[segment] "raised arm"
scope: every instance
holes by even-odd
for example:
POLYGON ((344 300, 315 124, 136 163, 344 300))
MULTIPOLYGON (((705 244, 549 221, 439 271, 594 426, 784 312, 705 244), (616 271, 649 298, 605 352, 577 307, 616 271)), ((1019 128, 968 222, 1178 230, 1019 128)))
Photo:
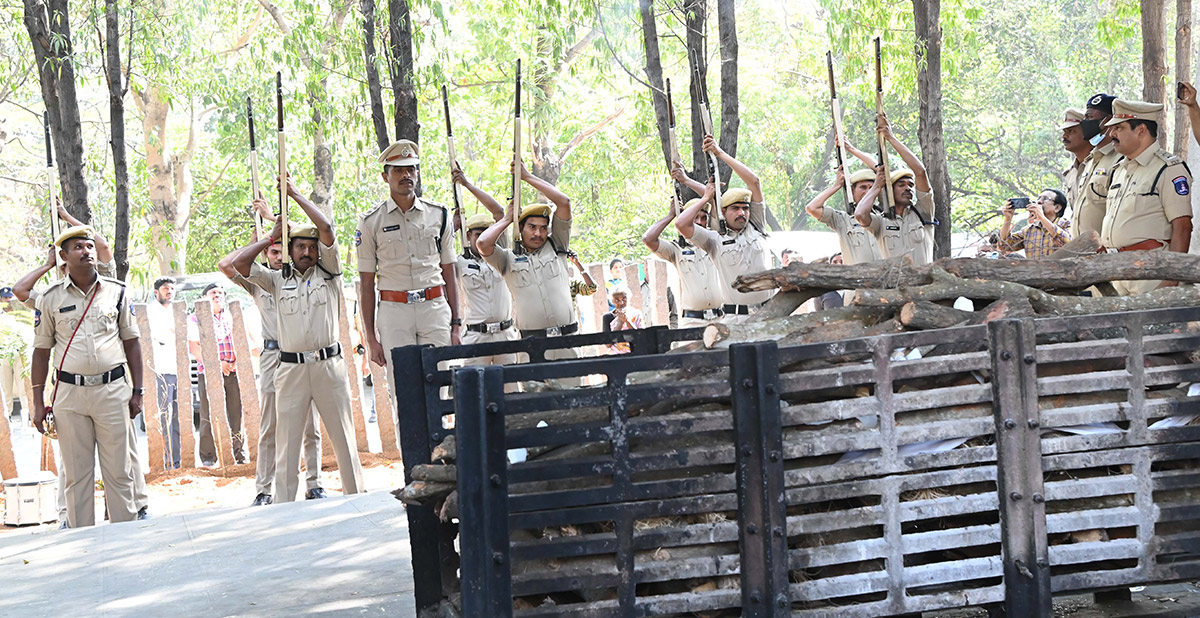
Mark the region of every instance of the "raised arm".
POLYGON ((18 301, 23 303, 27 301, 37 281, 41 279, 45 274, 52 271, 56 266, 56 249, 52 244, 48 251, 47 260, 40 266, 26 274, 19 279, 13 284, 12 289, 14 296, 18 301))
POLYGON ((504 214, 497 222, 481 233, 474 243, 475 250, 483 257, 488 257, 494 252, 497 242, 502 235, 512 222, 506 209, 504 214))
MULTIPOLYGON (((93 239, 96 250, 96 255, 97 263, 104 263, 111 262, 114 258, 111 247, 102 234, 93 229, 93 239)), ((71 215, 60 202, 57 205, 57 215, 72 226, 77 226, 84 225, 81 221, 71 215)))
POLYGON ((884 137, 914 174, 914 184, 916 189, 924 193, 929 193, 931 188, 925 167, 915 154, 896 138, 885 113, 879 113, 877 117, 877 129, 884 137))
POLYGON ((668 209, 667 215, 651 225, 642 237, 643 244, 652 252, 656 252, 659 247, 659 239, 661 235, 666 228, 675 217, 670 206, 668 209))
POLYGON ((705 187, 705 189, 700 200, 680 213, 675 223, 676 228, 682 236, 690 240, 692 239, 696 232, 694 222, 696 217, 701 209, 712 200, 715 195, 715 186, 711 180, 705 187))
MULTIPOLYGON (((336 239, 331 221, 323 212, 297 189, 289 176, 287 180, 287 193, 303 210, 309 219, 317 229, 320 242, 326 247, 330 247, 334 245, 336 239)), ((249 261, 253 262, 253 256, 249 261)), ((265 249, 265 245, 260 250, 265 249)))
POLYGON ((715 140, 711 135, 706 135, 703 144, 703 150, 714 154, 723 162, 727 164, 730 168, 746 185, 751 192, 751 202, 763 202, 763 195, 759 178, 745 165, 721 149, 715 140))
POLYGON ((884 178, 883 165, 876 165, 876 178, 872 185, 857 204, 854 214, 855 219, 864 227, 868 227, 871 223, 871 215, 874 203, 882 187, 887 185, 884 178))
POLYGON ((1187 108, 1189 118, 1192 132, 1195 140, 1200 143, 1200 103, 1197 102, 1197 90, 1190 82, 1182 82, 1182 97, 1179 98, 1179 102, 1187 108))
POLYGON ((702 195, 704 191, 704 184, 697 181, 689 177, 679 163, 675 161, 671 170, 671 177, 676 181, 686 186, 698 195, 702 195))
MULTIPOLYGON (((231 270, 244 277, 248 277, 256 256, 266 249, 274 242, 281 237, 280 221, 276 220, 273 229, 269 235, 235 251, 229 257, 231 270)), ((233 277, 222 268, 222 272, 231 277, 233 277)), ((325 246, 332 246, 331 242, 325 246)))
POLYGON ((467 189, 477 201, 487 209, 493 216, 496 221, 503 217, 504 209, 500 203, 493 196, 472 184, 460 169, 456 169, 452 171, 452 180, 467 189))
POLYGON ((834 183, 817 196, 808 204, 805 207, 806 212, 811 216, 819 220, 823 219, 824 213, 825 203, 840 190, 844 189, 844 184, 845 174, 843 169, 839 167, 837 171, 834 183))
MULTIPOLYGON (((848 139, 846 139, 842 142, 847 152, 857 158, 862 162, 870 169, 874 169, 878 163, 874 157, 858 149, 852 145, 848 139)), ((837 143, 837 138, 835 135, 835 146, 837 143)))
MULTIPOLYGON (((571 200, 556 187, 548 182, 529 173, 522 162, 522 169, 521 178, 528 184, 546 197, 556 208, 554 216, 562 220, 567 221, 571 220, 571 200)), ((481 251, 481 255, 485 255, 481 251)))

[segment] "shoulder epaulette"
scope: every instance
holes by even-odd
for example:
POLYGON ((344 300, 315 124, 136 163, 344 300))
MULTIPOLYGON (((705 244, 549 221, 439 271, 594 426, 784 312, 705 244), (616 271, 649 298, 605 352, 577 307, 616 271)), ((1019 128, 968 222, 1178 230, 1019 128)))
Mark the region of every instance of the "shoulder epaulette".
POLYGON ((1183 160, 1179 156, 1164 149, 1159 149, 1156 153, 1156 155, 1169 166, 1183 163, 1183 160))
POLYGON ((103 276, 98 277, 103 281, 107 283, 114 283, 119 285, 123 287, 127 286, 126 282, 119 279, 103 276))
POLYGON ((421 199, 425 204, 446 210, 450 209, 446 206, 437 202, 432 201, 422 197, 421 199))
POLYGON ((369 209, 361 214, 360 217, 364 219, 367 217, 380 210, 380 208, 386 204, 388 200, 384 199, 385 200, 381 200, 369 209))

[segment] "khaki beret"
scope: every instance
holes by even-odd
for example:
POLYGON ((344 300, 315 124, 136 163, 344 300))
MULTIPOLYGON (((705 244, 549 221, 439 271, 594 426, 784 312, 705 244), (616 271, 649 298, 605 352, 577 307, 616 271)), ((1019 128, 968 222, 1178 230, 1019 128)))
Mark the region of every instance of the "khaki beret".
POLYGON ((740 203, 749 203, 752 195, 749 189, 743 188, 733 188, 725 191, 721 197, 721 207, 725 208, 733 204, 740 203))
MULTIPOLYGON (((684 210, 691 207, 701 200, 702 198, 697 197, 690 200, 686 202, 684 206, 684 210)), ((708 213, 711 209, 711 202, 704 204, 701 210, 708 213)))
POLYGON ((301 238, 314 239, 319 239, 319 234, 317 229, 314 225, 308 224, 303 224, 292 227, 289 233, 289 239, 301 238))
POLYGON ((915 180, 914 174, 911 170, 905 169, 898 169, 891 172, 890 183, 894 184, 903 178, 909 178, 915 180))
POLYGON ((1142 120, 1158 122, 1158 113, 1165 108, 1163 104, 1138 101, 1129 101, 1117 98, 1113 103, 1113 118, 1104 126, 1113 126, 1131 120, 1142 120))
POLYGON ((551 205, 542 203, 528 205, 522 209, 520 214, 519 221, 523 221, 530 216, 537 216, 549 218, 551 215, 552 209, 551 205))
POLYGON ((465 223, 464 229, 469 230, 482 229, 486 229, 494 223, 494 219, 492 215, 488 213, 478 213, 468 218, 465 223))
POLYGON ((54 241, 54 245, 61 249, 64 242, 69 239, 78 237, 85 238, 90 240, 94 238, 94 230, 91 226, 85 225, 71 227, 63 231, 54 241))
POLYGON ((1059 130, 1063 130, 1080 125, 1084 117, 1084 112, 1074 108, 1068 108, 1064 113, 1063 120, 1058 127, 1059 130))
POLYGON ((414 166, 419 164, 419 150, 417 144, 409 140, 403 139, 393 143, 380 154, 378 161, 386 166, 414 166))
POLYGON ((866 169, 862 169, 856 171, 850 175, 848 180, 851 185, 858 184, 856 183, 867 181, 873 182, 877 174, 872 170, 866 169))

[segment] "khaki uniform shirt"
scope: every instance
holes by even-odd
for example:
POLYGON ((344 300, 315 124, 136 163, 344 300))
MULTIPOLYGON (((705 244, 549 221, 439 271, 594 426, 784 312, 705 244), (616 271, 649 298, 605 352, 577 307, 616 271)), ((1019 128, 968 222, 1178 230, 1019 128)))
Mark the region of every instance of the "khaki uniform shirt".
POLYGON ((377 289, 391 291, 416 291, 445 284, 440 265, 455 263, 453 234, 451 218, 443 206, 418 198, 408 212, 403 212, 390 196, 360 217, 355 239, 359 272, 375 273, 377 289))
POLYGON ((725 304, 754 306, 764 303, 774 295, 775 290, 770 290, 742 293, 732 287, 737 277, 764 271, 772 268, 772 257, 766 243, 766 237, 760 230, 765 229, 765 205, 761 202, 751 202, 748 223, 741 231, 728 230, 724 235, 706 228, 696 226, 691 242, 711 256, 717 270, 725 304))
POLYGON ((503 322, 512 319, 512 296, 502 275, 493 267, 472 253, 472 258, 462 254, 457 256, 457 266, 459 298, 463 306, 462 314, 465 325, 503 322))
POLYGON ((259 311, 261 326, 261 335, 264 340, 271 340, 278 341, 278 316, 275 298, 271 293, 237 273, 233 278, 233 283, 251 295, 259 311))
POLYGON ((1082 236, 1091 231, 1101 232, 1106 209, 1106 202, 1113 169, 1121 157, 1111 142, 1101 147, 1095 148, 1085 159, 1079 182, 1080 188, 1079 194, 1074 198, 1068 198, 1072 208, 1071 221, 1071 228, 1076 237, 1082 236))
POLYGON ((125 292, 125 284, 118 280, 101 276, 88 290, 80 290, 68 276, 52 284, 41 294, 36 303, 34 348, 53 349, 55 359, 51 373, 61 365, 62 370, 81 375, 98 375, 123 364, 127 361, 122 341, 139 338, 139 331, 132 311, 132 300, 125 292), (93 292, 97 295, 88 309, 93 292))
POLYGON ((680 310, 699 311, 721 307, 724 301, 723 295, 715 265, 709 256, 701 249, 694 246, 682 247, 674 241, 660 240, 655 255, 674 265, 678 273, 680 292, 680 310))
POLYGON ((504 279, 512 295, 514 318, 518 330, 537 330, 569 325, 576 321, 570 291, 571 267, 565 254, 570 239, 571 221, 560 219, 556 214, 552 216, 551 230, 548 241, 536 252, 525 252, 522 246, 518 247, 520 253, 497 245, 491 255, 483 259, 498 271, 504 279))
POLYGON ((269 269, 256 262, 252 264, 250 273, 246 280, 260 287, 274 297, 278 318, 278 339, 281 351, 298 353, 318 350, 332 345, 338 341, 339 312, 342 301, 342 277, 336 243, 327 247, 318 240, 319 254, 318 262, 324 269, 315 266, 302 274, 289 269, 287 275, 282 271, 269 269))
POLYGON ((1190 188, 1192 178, 1182 160, 1177 156, 1157 146, 1153 145, 1135 159, 1123 159, 1113 172, 1101 234, 1101 245, 1110 248, 1122 248, 1150 239, 1169 243, 1172 231, 1171 221, 1179 217, 1192 216, 1190 188))
POLYGON ((875 237, 868 229, 863 227, 853 216, 843 211, 825 206, 822 210, 822 216, 820 220, 838 233, 839 240, 844 264, 850 265, 880 260, 881 254, 878 242, 875 237))
POLYGON ((868 228, 878 239, 882 257, 886 259, 907 254, 911 256, 915 265, 929 264, 933 262, 934 228, 933 224, 925 225, 913 208, 920 209, 928 222, 933 220, 935 210, 932 194, 916 191, 916 200, 912 207, 906 208, 903 216, 894 219, 888 218, 877 212, 871 212, 871 222, 868 228))
POLYGON ((1069 204, 1074 204, 1080 194, 1080 184, 1083 178, 1082 171, 1085 163, 1075 158, 1072 163, 1063 173, 1066 197, 1069 204))

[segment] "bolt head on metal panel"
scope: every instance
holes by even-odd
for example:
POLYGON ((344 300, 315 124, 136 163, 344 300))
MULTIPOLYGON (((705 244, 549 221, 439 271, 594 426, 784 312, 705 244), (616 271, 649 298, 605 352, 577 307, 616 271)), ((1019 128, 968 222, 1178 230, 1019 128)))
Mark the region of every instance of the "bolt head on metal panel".
POLYGON ((769 384, 764 387, 764 389, 767 394, 774 395, 777 391, 776 387, 772 384, 769 384))
POLYGON ((752 535, 757 534, 758 529, 756 525, 754 524, 750 524, 746 526, 747 533, 752 535))
POLYGON ((1000 354, 1000 358, 1005 361, 1011 360, 1012 358, 1012 353, 1007 350, 1003 350, 1000 354))
POLYGON ((494 414, 498 413, 499 407, 497 403, 491 402, 486 405, 486 409, 489 413, 494 414))
POLYGON ((1040 424, 1037 420, 1031 419, 1030 418, 1027 422, 1029 428, 1032 429, 1036 429, 1038 428, 1040 424))
POLYGON ((752 380, 748 378, 742 380, 741 385, 743 388, 748 389, 752 388, 754 384, 752 380))
POLYGON ((435 377, 433 373, 428 373, 426 374, 425 375, 425 381, 429 383, 433 383, 435 377))
POLYGON ((759 604, 762 600, 761 593, 755 590, 750 596, 751 603, 755 604, 759 604))
POLYGON ((1031 354, 1026 354, 1023 359, 1026 365, 1031 365, 1035 363, 1035 356, 1031 354))
POLYGON ((1007 429, 1014 429, 1017 423, 1012 419, 1005 419, 1003 422, 1004 427, 1007 429))
POLYGON ((490 476, 490 481, 493 487, 501 487, 501 479, 498 474, 494 474, 490 476))
POLYGON ((503 554, 500 552, 493 552, 493 562, 498 565, 504 564, 505 560, 503 554))
POLYGON ((1043 503, 1044 501, 1044 496, 1036 493, 1031 496, 1034 503, 1043 503))
POLYGON ((1010 498, 1014 501, 1018 501, 1022 499, 1023 497, 1021 493, 1015 491, 1010 493, 1010 498))

